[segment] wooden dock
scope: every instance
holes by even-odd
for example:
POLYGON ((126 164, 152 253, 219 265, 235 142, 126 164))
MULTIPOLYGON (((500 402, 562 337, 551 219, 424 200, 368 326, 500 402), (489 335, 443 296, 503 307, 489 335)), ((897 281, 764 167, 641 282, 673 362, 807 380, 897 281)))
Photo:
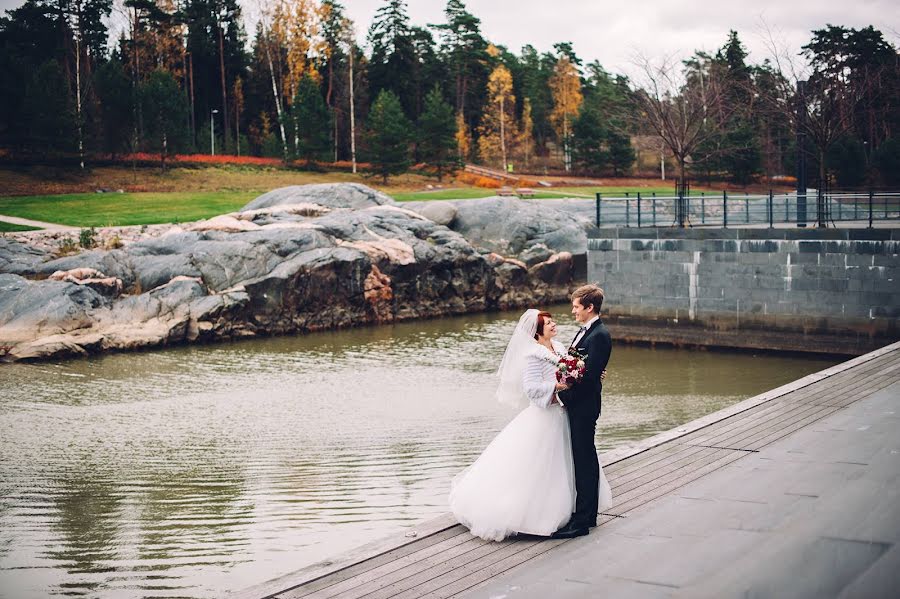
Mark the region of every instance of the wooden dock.
POLYGON ((900 342, 798 380, 639 443, 600 456, 613 491, 614 506, 601 516, 591 536, 573 540, 551 540, 535 537, 516 538, 499 543, 489 542, 474 537, 448 515, 421 524, 414 529, 363 547, 336 560, 319 563, 280 578, 233 594, 237 599, 314 599, 453 597, 475 591, 525 563, 549 557, 563 545, 603 537, 605 526, 621 518, 627 518, 636 510, 652 510, 651 502, 672 495, 675 491, 748 456, 900 381, 900 342))

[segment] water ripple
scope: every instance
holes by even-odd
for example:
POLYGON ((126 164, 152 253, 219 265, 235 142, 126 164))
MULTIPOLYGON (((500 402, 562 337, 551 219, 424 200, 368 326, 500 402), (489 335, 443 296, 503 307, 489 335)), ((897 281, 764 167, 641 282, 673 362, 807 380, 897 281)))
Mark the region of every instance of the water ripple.
MULTIPOLYGON (((0 371, 0 595, 16 599, 51 596, 211 598, 279 575, 443 513, 450 480, 478 454, 514 414, 493 401, 493 372, 519 314, 494 314, 155 352, 113 355, 56 364, 10 365, 0 371)), ((598 443, 610 447, 661 431, 829 365, 824 361, 616 347, 607 382, 598 443)), ((571 339, 576 327, 561 325, 561 339, 571 339)))

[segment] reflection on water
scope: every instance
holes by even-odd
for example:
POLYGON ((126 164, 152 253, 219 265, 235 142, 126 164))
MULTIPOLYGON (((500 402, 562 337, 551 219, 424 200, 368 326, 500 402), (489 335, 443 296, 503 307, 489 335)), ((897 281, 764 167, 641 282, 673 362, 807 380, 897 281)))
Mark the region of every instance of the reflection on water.
MULTIPOLYGON (((47 364, 3 366, 0 375, 0 596, 11 598, 58 596, 125 597, 213 597, 277 576, 444 512, 449 480, 481 451, 514 413, 494 402, 492 375, 519 314, 493 314, 328 333, 47 364)), ((614 348, 597 441, 605 449, 657 433, 830 365, 826 360, 623 347, 614 348)), ((575 326, 560 326, 563 341, 573 338, 575 326)))

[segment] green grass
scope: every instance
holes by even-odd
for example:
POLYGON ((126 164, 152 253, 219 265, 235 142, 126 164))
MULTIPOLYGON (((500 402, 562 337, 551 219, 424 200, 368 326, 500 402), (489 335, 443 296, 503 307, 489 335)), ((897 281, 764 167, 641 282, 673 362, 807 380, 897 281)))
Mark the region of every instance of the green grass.
POLYGON ((194 221, 237 210, 257 196, 259 192, 188 192, 154 193, 93 193, 0 198, 0 214, 80 227, 92 227, 151 224, 194 221))
MULTIPOLYGON (((639 192, 648 198, 653 192, 660 196, 671 196, 675 193, 673 187, 648 187, 644 188, 632 187, 557 187, 535 190, 534 197, 538 199, 550 199, 574 197, 594 198, 597 191, 606 196, 623 196, 626 192, 633 196, 639 192)), ((396 201, 418 201, 483 198, 496 195, 496 189, 472 188, 460 188, 434 191, 397 193, 391 195, 396 201)), ((692 194, 710 190, 700 188, 692 189, 692 194)))
POLYGON ((38 228, 34 227, 27 226, 14 224, 0 221, 0 233, 29 231, 38 230, 38 228))

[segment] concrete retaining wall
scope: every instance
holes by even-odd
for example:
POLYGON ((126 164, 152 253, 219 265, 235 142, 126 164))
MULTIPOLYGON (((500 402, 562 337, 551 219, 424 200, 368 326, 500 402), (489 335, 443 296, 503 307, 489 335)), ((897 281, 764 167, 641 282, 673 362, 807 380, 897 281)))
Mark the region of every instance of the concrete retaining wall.
POLYGON ((587 261, 588 279, 599 283, 606 290, 605 312, 619 339, 629 341, 860 354, 900 339, 900 229, 721 229, 617 228, 598 230, 589 240, 587 261))

